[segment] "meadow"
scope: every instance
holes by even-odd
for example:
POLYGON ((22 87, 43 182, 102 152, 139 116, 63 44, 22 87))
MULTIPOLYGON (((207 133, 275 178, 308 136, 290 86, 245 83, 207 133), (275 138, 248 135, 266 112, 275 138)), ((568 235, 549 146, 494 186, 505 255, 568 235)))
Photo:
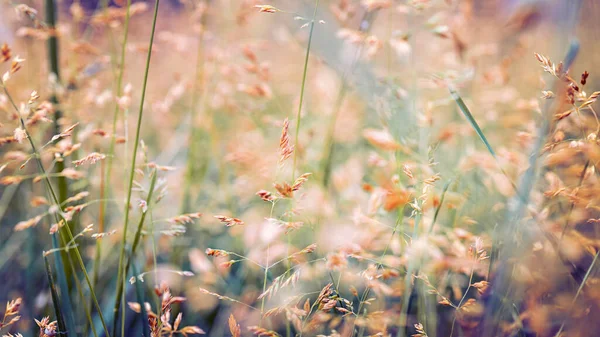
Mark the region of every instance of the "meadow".
POLYGON ((593 0, 153 0, 8 0, 0 2, 0 303, 0 335, 8 337, 243 336, 282 337, 577 337, 600 336, 600 279, 597 262, 600 251, 600 144, 597 100, 600 94, 595 56, 600 6, 593 0))

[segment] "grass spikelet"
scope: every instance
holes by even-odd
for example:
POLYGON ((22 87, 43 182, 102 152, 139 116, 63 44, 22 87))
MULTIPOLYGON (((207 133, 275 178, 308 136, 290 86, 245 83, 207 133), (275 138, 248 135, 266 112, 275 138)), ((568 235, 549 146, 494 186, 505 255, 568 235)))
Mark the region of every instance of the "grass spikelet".
POLYGON ((289 131, 288 133, 289 127, 289 120, 286 118, 283 123, 282 131, 280 139, 279 148, 280 150, 279 165, 283 167, 284 162, 291 156, 294 150, 294 146, 290 144, 289 131))
POLYGON ((213 217, 217 219, 222 223, 223 223, 228 227, 230 227, 240 225, 244 225, 244 222, 241 220, 237 218, 234 218, 221 215, 217 215, 213 217))
POLYGON ((228 321, 230 333, 232 334, 232 337, 241 337, 241 330, 240 326, 235 319, 235 318, 232 313, 229 317, 228 321))

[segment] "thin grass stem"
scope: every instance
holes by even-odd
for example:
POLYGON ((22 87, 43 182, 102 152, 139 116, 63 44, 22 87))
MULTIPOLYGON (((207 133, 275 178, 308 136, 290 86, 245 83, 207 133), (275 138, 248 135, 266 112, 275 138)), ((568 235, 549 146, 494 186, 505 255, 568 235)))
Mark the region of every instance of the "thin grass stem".
POLYGON ((149 73, 157 19, 160 0, 156 0, 154 11, 153 20, 145 68, 142 90, 134 143, 134 147, 131 160, 127 197, 125 205, 125 210, 123 231, 119 257, 117 282, 121 284, 117 288, 117 294, 114 312, 113 327, 113 335, 115 335, 117 324, 117 319, 122 298, 125 286, 125 282, 121 282, 124 277, 124 259, 129 218, 130 207, 136 164, 137 153, 140 140, 141 127, 143 116, 143 112, 149 73))

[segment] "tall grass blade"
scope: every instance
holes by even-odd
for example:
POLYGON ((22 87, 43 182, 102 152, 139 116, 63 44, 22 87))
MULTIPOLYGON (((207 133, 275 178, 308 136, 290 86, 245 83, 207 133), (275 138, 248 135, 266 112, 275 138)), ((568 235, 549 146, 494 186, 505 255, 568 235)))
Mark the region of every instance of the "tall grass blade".
MULTIPOLYGON (((56 318, 60 332, 63 332, 65 337, 69 332, 66 327, 65 322, 61 309, 60 301, 58 293, 56 289, 56 284, 49 264, 48 257, 44 253, 43 256, 48 282, 50 287, 54 310, 55 312, 56 318)), ((58 253, 54 255, 59 255, 58 253)))
MULTIPOLYGON (((81 283, 77 276, 74 265, 75 265, 75 261, 69 261, 69 266, 71 273, 75 276, 75 280, 74 284, 79 296, 80 305, 82 306, 87 320, 86 327, 86 334, 87 332, 87 327, 90 327, 94 336, 97 337, 97 333, 96 330, 95 325, 91 316, 90 309, 86 305, 86 300, 82 288, 81 283)), ((71 258, 70 254, 67 255, 71 258)), ((74 329, 70 331, 75 331, 74 329)), ((76 311, 71 311, 74 312, 76 311)))
MULTIPOLYGON (((68 257, 68 253, 64 255, 62 251, 57 250, 53 254, 55 258, 55 264, 58 271, 57 280, 52 279, 54 285, 58 281, 58 287, 63 300, 56 301, 61 311, 62 319, 66 329, 69 331, 75 331, 75 325, 73 315, 72 303, 70 297, 69 288, 67 279, 68 275, 72 275, 70 269, 68 274, 63 272, 67 266, 64 262, 63 257, 68 257)), ((58 249, 62 246, 57 237, 61 233, 55 233, 52 237, 52 244, 54 249, 58 249)), ((50 272, 49 277, 53 276, 50 272)), ((45 260, 48 260, 45 255, 45 260)))
POLYGON ((453 88, 449 88, 452 97, 459 107, 461 111, 465 117, 471 125, 490 153, 496 159, 496 155, 490 144, 470 111, 461 97, 453 88))
MULTIPOLYGON (((56 34, 51 34, 47 42, 49 70, 55 77, 55 86, 60 82, 60 71, 58 39, 56 34)), ((45 17, 49 30, 55 30, 57 18, 56 4, 54 0, 45 0, 44 4, 45 8, 45 17)), ((66 177, 62 176, 55 177, 58 190, 58 198, 60 204, 68 197, 68 187, 66 177)), ((63 255, 63 270, 65 274, 69 290, 72 288, 71 279, 76 275, 71 275, 70 268, 67 267, 71 260, 67 255, 72 253, 68 250, 60 253, 63 255)), ((60 126, 59 122, 63 116, 62 110, 57 109, 54 114, 53 126, 54 128, 54 134, 60 133, 60 126)), ((64 170, 65 166, 64 161, 58 161, 55 166, 55 172, 60 173, 64 170)), ((55 106, 59 106, 54 87, 50 100, 55 106)), ((67 224, 73 232, 74 229, 74 221, 68 221, 67 224)))
POLYGON ((296 119, 295 137, 294 146, 297 148, 294 152, 292 172, 292 181, 295 179, 298 150, 298 142, 301 123, 301 114, 304 100, 306 83, 307 76, 308 70, 308 65, 312 43, 315 23, 318 8, 319 4, 319 0, 316 0, 313 14, 312 19, 310 25, 309 37, 305 56, 302 79, 299 102, 296 119))
MULTIPOLYGON (((115 102, 112 124, 112 131, 109 149, 109 154, 107 160, 106 170, 102 178, 104 179, 104 187, 101 192, 101 198, 103 200, 100 204, 99 225, 99 230, 103 233, 106 216, 107 203, 104 198, 110 195, 112 168, 116 142, 116 137, 117 123, 119 111, 119 107, 118 102, 115 102)), ((123 40, 121 47, 121 52, 119 64, 119 70, 117 80, 116 96, 118 97, 122 95, 124 72, 126 49, 128 38, 130 15, 131 0, 127 0, 124 25, 123 40)), ((94 260, 93 279, 93 285, 95 286, 98 282, 98 280, 101 257, 101 245, 97 243, 94 260)), ((106 11, 107 5, 107 1, 105 0, 103 6, 106 11)), ((90 302, 90 307, 93 305, 90 302)))

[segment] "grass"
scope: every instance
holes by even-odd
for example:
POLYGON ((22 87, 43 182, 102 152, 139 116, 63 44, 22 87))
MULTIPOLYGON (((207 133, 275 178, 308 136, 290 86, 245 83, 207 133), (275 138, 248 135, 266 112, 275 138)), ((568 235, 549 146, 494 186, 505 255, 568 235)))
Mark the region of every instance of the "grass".
POLYGON ((62 314, 60 302, 54 279, 50 265, 47 256, 44 256, 44 261, 46 269, 46 272, 51 293, 52 297, 53 305, 55 314, 58 322, 58 326, 61 331, 68 331, 62 314))
MULTIPOLYGON (((100 179, 104 179, 100 197, 102 199, 110 194, 111 187, 113 166, 113 160, 115 153, 115 148, 117 124, 119 113, 119 106, 117 102, 115 102, 110 139, 110 146, 108 152, 108 157, 105 172, 100 179)), ((131 2, 128 0, 126 7, 125 19, 124 24, 123 40, 121 48, 120 60, 118 64, 118 74, 115 93, 119 97, 122 95, 124 72, 126 57, 126 49, 129 32, 130 10, 131 2)), ((98 284, 98 279, 100 271, 100 266, 102 251, 100 244, 96 250, 96 254, 94 260, 94 285, 98 284)), ((99 228, 100 232, 104 232, 105 228, 107 205, 106 201, 102 201, 100 204, 99 219, 99 228)))
MULTIPOLYGON (((154 12, 145 67, 142 89, 135 136, 133 147, 128 184, 128 189, 127 198, 125 204, 123 233, 120 248, 117 277, 117 293, 114 311, 113 326, 113 336, 116 336, 117 317, 119 316, 119 309, 121 308, 122 298, 126 285, 126 266, 124 260, 126 245, 127 233, 131 200, 139 144, 146 92, 154 39, 159 6, 159 0, 157 0, 154 6, 154 12)), ((123 307, 121 310, 121 336, 125 336, 125 311, 123 307)))
POLYGON ((574 27, 570 13, 547 18, 547 12, 576 13, 579 3, 555 9, 517 5, 511 18, 500 16, 501 1, 469 7, 466 3, 422 1, 279 1, 268 3, 229 1, 198 1, 167 4, 124 1, 93 4, 82 13, 80 5, 33 0, 26 4, 6 3, 6 28, 14 42, 0 47, 0 159, 0 277, 4 282, 0 297, 9 303, 0 317, 0 334, 10 336, 130 336, 169 337, 193 335, 287 337, 395 336, 438 337, 501 335, 553 337, 594 334, 600 327, 595 321, 598 247, 600 216, 597 170, 600 123, 594 107, 600 94, 592 51, 590 9, 574 27), (565 36, 576 30, 585 49, 571 43, 563 63, 554 63, 552 50, 564 47, 565 36))

